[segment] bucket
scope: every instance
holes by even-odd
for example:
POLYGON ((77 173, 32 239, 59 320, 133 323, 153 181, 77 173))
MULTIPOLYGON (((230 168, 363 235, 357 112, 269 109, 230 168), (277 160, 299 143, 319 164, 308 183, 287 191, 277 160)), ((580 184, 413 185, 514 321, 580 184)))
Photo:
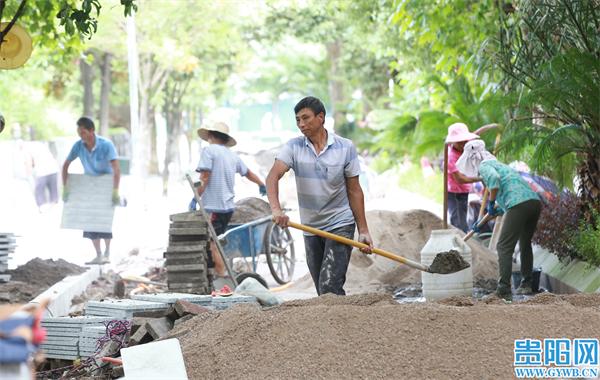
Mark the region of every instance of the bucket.
POLYGON ((442 252, 446 252, 452 249, 456 250, 471 266, 458 272, 450 274, 437 274, 422 272, 422 282, 423 296, 428 300, 432 300, 445 298, 453 296, 472 296, 473 289, 472 266, 472 257, 470 248, 454 230, 445 229, 447 230, 432 230, 429 239, 421 251, 421 263, 427 266, 431 265, 436 255, 442 252))
MULTIPOLYGON (((538 268, 533 268, 532 275, 532 291, 535 293, 539 292, 539 288, 540 280, 542 270, 539 266, 538 268)), ((519 287, 521 280, 522 276, 520 271, 513 271, 512 274, 512 285, 513 289, 517 289, 519 287)))

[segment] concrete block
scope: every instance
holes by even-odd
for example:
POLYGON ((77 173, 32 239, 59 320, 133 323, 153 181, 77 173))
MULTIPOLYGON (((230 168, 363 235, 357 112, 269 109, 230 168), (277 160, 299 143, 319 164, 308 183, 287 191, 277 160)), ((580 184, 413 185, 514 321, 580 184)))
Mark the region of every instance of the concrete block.
POLYGON ((142 294, 132 295, 132 299, 154 302, 159 302, 164 303, 173 304, 179 300, 182 300, 192 302, 211 302, 212 297, 208 295, 191 294, 183 293, 173 293, 169 292, 169 293, 142 294))
POLYGON ((185 264, 183 265, 171 265, 167 266, 167 274, 174 272, 185 272, 192 271, 203 272, 207 269, 205 264, 185 264))
POLYGON ((174 307, 178 315, 181 317, 191 314, 194 315, 198 315, 210 311, 210 310, 205 307, 186 301, 182 300, 178 300, 174 305, 174 307))
POLYGON ((168 340, 159 341, 133 347, 123 348, 121 352, 124 370, 126 379, 131 380, 164 379, 177 380, 186 380, 188 379, 184 361, 181 351, 180 345, 178 339, 166 339, 168 340))
POLYGON ((198 221, 203 221, 204 219, 201 211, 191 211, 187 212, 175 214, 170 215, 170 221, 173 222, 177 222, 198 221))
POLYGON ((188 314, 176 320, 175 319, 174 326, 175 327, 181 324, 182 323, 187 321, 196 316, 192 314, 188 314))
POLYGON ((165 317, 161 318, 151 319, 146 323, 145 327, 147 331, 152 337, 155 341, 167 335, 167 333, 171 330, 173 326, 171 322, 168 318, 165 317))
POLYGON ((170 228, 169 231, 169 235, 195 235, 208 236, 208 230, 205 226, 203 227, 199 227, 193 228, 195 227, 181 228, 182 227, 176 228, 170 228))

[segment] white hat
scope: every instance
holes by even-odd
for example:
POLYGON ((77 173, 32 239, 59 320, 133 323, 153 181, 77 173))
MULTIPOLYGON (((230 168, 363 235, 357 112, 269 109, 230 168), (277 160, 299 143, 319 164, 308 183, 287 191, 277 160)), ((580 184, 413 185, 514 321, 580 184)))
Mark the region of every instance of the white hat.
POLYGON ((465 146, 462 154, 456 163, 456 167, 460 172, 469 177, 476 177, 479 171, 479 167, 482 162, 488 160, 496 160, 496 157, 485 149, 485 142, 482 140, 473 140, 468 142, 465 146))
POLYGON ((198 129, 198 134, 201 139, 208 141, 209 131, 213 131, 222 133, 228 136, 228 140, 224 146, 231 147, 237 144, 236 140, 232 137, 231 137, 229 133, 229 129, 228 125, 222 122, 216 122, 212 127, 202 128, 198 129))
MULTIPOLYGON (((20 67, 27 61, 31 54, 32 50, 32 42, 31 38, 23 28, 16 24, 15 23, 3 38, 4 39, 0 47, 0 69, 14 69, 20 67)), ((0 30, 3 30, 7 27, 8 23, 0 23, 0 30)))

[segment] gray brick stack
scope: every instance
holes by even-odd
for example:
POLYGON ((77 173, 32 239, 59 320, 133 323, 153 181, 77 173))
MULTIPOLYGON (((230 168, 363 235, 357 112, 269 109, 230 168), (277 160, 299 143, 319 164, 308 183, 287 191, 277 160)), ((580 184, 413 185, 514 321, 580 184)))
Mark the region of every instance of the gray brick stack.
MULTIPOLYGON (((104 322, 115 318, 81 316, 83 317, 55 317, 42 319, 41 326, 45 328, 47 332, 47 340, 40 345, 48 358, 70 360, 74 360, 85 355, 80 350, 80 339, 84 328, 94 327, 98 332, 102 329, 102 335, 95 334, 99 337, 104 336, 105 329, 104 322)), ((88 351, 84 350, 86 356, 88 351)), ((94 344, 94 351, 95 349, 95 341, 94 344)))
POLYGON ((96 316, 107 317, 113 319, 132 319, 135 312, 141 312, 164 311, 170 308, 168 304, 160 302, 152 302, 128 299, 107 299, 102 301, 90 301, 86 302, 84 309, 86 316, 96 316))
POLYGON ((170 215, 171 224, 169 230, 169 244, 164 254, 168 288, 172 292, 203 294, 211 294, 211 282, 208 275, 207 260, 207 252, 209 236, 206 220, 202 217, 202 213, 197 211, 170 215))
POLYGON ((16 247, 16 240, 14 234, 8 233, 0 232, 0 283, 10 281, 10 276, 8 273, 8 261, 11 255, 14 251, 16 247))

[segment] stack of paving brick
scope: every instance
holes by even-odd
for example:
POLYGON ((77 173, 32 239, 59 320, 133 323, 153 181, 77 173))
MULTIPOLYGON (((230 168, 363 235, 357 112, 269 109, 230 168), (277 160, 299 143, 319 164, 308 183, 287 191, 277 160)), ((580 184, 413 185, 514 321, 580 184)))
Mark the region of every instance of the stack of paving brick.
POLYGON ((79 337, 79 351, 80 357, 84 358, 94 356, 97 352, 99 348, 98 345, 98 340, 105 336, 106 336, 106 326, 87 325, 83 327, 79 337))
POLYGON ((84 309, 87 316, 97 316, 106 317, 114 319, 133 319, 134 313, 143 312, 162 312, 169 308, 168 304, 160 302, 152 302, 128 299, 107 299, 100 301, 88 301, 85 305, 84 309))
MULTIPOLYGON (((40 346, 44 351, 48 358, 70 360, 74 360, 83 356, 79 344, 83 329, 93 327, 98 331, 102 330, 102 334, 98 337, 104 336, 105 328, 104 323, 108 319, 104 317, 89 317, 84 316, 80 317, 55 317, 42 319, 41 326, 45 328, 47 332, 47 338, 40 346)), ((84 352, 88 355, 88 350, 84 352)), ((94 351, 95 349, 95 341, 94 343, 94 351)))
POLYGON ((131 296, 133 299, 151 302, 162 302, 171 305, 175 304, 179 300, 184 301, 213 310, 225 310, 237 304, 258 304, 256 297, 243 295, 219 296, 214 297, 209 295, 186 294, 182 293, 156 293, 154 294, 140 294, 131 296))
POLYGON ((6 233, 0 232, 0 283, 10 281, 10 274, 8 274, 8 264, 9 256, 14 252, 16 245, 16 240, 14 234, 10 233, 6 233))
POLYGON ((169 230, 169 244, 164 254, 168 288, 170 291, 183 293, 210 294, 212 288, 208 273, 207 262, 207 250, 209 238, 207 224, 199 210, 185 213, 170 215, 171 224, 169 230))

